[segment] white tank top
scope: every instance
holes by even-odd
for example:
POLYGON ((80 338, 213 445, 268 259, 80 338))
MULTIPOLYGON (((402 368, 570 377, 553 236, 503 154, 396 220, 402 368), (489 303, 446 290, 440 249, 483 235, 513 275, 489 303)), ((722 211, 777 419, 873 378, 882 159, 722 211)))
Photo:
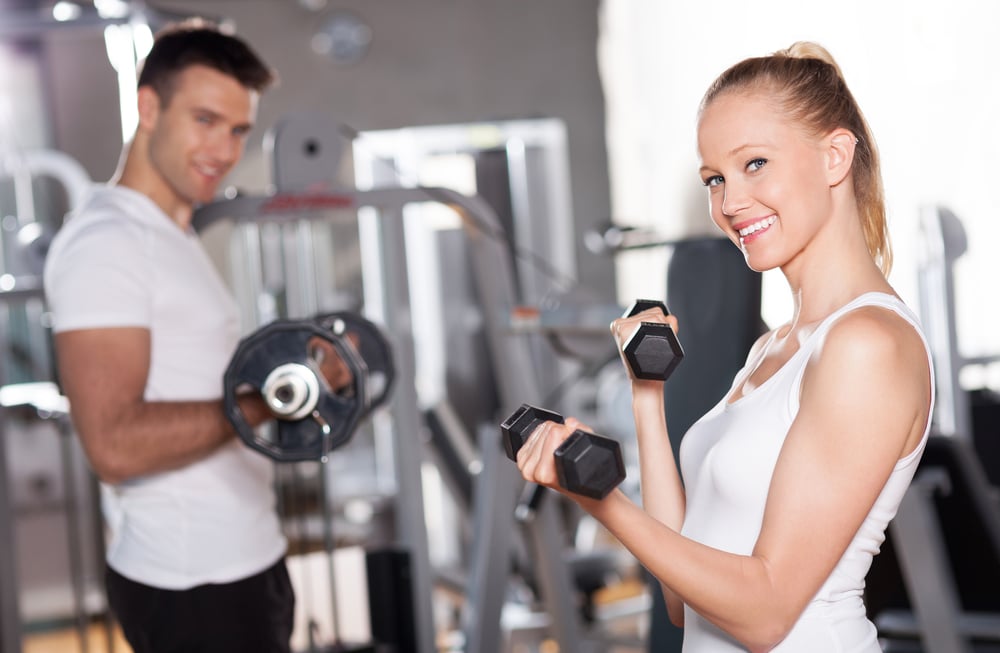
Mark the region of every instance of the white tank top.
MULTIPOLYGON (((752 392, 728 404, 728 395, 743 383, 770 346, 770 340, 736 376, 729 394, 687 431, 680 448, 680 464, 686 488, 687 506, 682 534, 701 543, 733 554, 750 555, 759 536, 771 478, 786 435, 798 411, 800 386, 809 359, 833 323, 845 313, 863 306, 877 306, 896 312, 914 326, 923 341, 930 365, 930 351, 913 312, 897 298, 887 294, 874 292, 861 295, 827 317, 780 369, 752 392)), ((845 653, 880 653, 875 627, 867 618, 862 598, 864 579, 885 537, 885 532, 913 476, 926 442, 930 419, 922 439, 914 451, 898 461, 877 500, 829 578, 814 597, 784 641, 772 650, 776 652, 845 653)), ((686 606, 683 653, 723 653, 745 651, 739 643, 686 606)))

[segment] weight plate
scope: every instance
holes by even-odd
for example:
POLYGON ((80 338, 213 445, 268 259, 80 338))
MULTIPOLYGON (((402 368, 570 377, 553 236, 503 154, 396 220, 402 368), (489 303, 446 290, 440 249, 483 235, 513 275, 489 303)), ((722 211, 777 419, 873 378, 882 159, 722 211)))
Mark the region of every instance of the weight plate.
POLYGON ((328 330, 310 321, 277 320, 246 336, 238 345, 224 375, 223 401, 226 414, 241 439, 249 446, 279 461, 319 460, 349 440, 366 409, 365 401, 367 372, 355 349, 328 330), (289 388, 298 388, 303 384, 311 390, 307 400, 313 408, 304 415, 282 404, 275 414, 276 422, 255 428, 248 423, 237 401, 238 395, 248 391, 263 392, 270 376, 273 382, 267 388, 268 399, 275 399, 282 394, 282 401, 299 401, 294 392, 285 395, 280 383, 286 383, 289 388), (347 386, 333 390, 323 375, 317 351, 331 348, 349 370, 351 379, 347 386), (276 369, 288 371, 292 378, 278 381, 279 387, 273 387, 276 369))

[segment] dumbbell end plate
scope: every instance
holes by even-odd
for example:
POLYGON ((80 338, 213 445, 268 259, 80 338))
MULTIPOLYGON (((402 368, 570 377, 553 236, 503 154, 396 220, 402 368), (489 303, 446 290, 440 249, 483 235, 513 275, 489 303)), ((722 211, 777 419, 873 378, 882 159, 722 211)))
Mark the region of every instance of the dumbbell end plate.
POLYGON ((684 357, 684 352, 676 336, 668 324, 644 321, 623 347, 623 353, 635 377, 640 379, 665 381, 673 372, 684 357))
POLYGON ((623 317, 630 317, 647 310, 654 308, 659 308, 664 315, 669 315, 669 312, 665 303, 659 300, 641 299, 636 299, 631 306, 627 309, 623 315, 623 317))
POLYGON ((578 429, 557 448, 555 452, 557 475, 561 486, 571 492, 595 499, 602 499, 623 481, 626 476, 620 445, 617 441, 578 429))
POLYGON ((517 453, 534 430, 544 421, 551 421, 563 424, 564 418, 557 413, 528 404, 523 404, 501 423, 500 428, 505 451, 510 460, 516 461, 517 453))

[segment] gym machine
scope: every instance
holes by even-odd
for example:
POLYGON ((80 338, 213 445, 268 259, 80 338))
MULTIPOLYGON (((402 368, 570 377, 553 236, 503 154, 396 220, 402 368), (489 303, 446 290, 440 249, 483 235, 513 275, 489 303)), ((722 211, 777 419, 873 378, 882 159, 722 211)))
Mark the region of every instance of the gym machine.
MULTIPOLYGON (((218 220, 259 223, 265 221, 295 221, 321 218, 326 208, 359 213, 366 316, 381 324, 394 349, 398 379, 415 378, 410 296, 406 264, 407 258, 406 235, 402 218, 405 206, 430 200, 454 206, 462 216, 467 235, 474 248, 478 287, 492 290, 483 303, 491 323, 509 319, 501 307, 513 305, 509 256, 500 242, 488 236, 498 229, 492 210, 479 199, 441 188, 387 188, 365 191, 305 192, 301 189, 331 179, 335 169, 316 162, 316 156, 339 160, 339 133, 328 124, 302 121, 276 129, 273 144, 276 194, 261 197, 243 196, 205 206, 194 217, 194 226, 201 232, 218 220), (294 180, 292 190, 286 187, 285 180, 294 180)), ((431 578, 419 465, 424 456, 417 432, 422 420, 413 383, 399 383, 385 411, 391 418, 392 449, 396 483, 396 532, 409 553, 415 627, 415 650, 428 653, 434 649, 431 578)), ((524 351, 505 342, 492 342, 494 358, 521 357, 522 364, 505 368, 531 370, 533 365, 524 351)), ((530 387, 533 380, 529 372, 517 379, 512 373, 500 381, 509 397, 530 387)), ((499 452, 499 438, 494 434, 495 447, 499 452)))
POLYGON ((968 653, 997 650, 1000 646, 1000 600, 995 589, 1000 583, 1000 513, 997 509, 995 488, 990 484, 971 444, 967 439, 932 433, 915 477, 889 527, 889 536, 871 576, 874 619, 886 651, 901 653, 914 650, 948 653, 968 653), (887 589, 893 586, 906 590, 893 594, 887 589))
MULTIPOLYGON (((0 552, 0 600, 0 651, 7 653, 14 653, 21 650, 21 623, 18 588, 19 588, 14 514, 8 491, 6 441, 5 433, 6 417, 6 409, 0 406, 0 445, 0 484, 0 488, 4 489, 0 503, 0 552)), ((4 342, 4 332, 0 326, 0 342, 4 342)), ((0 371, 0 384, 4 381, 4 374, 0 371)))
POLYGON ((960 376, 964 368, 976 365, 987 365, 1000 362, 1000 354, 967 358, 959 351, 956 308, 954 267, 959 258, 966 253, 968 245, 966 234, 960 219, 948 207, 924 206, 920 214, 921 250, 918 272, 921 322, 930 346, 935 363, 936 400, 934 414, 935 431, 945 435, 969 438, 973 436, 972 415, 969 393, 961 387, 960 376))
MULTIPOLYGON (((457 207, 467 219, 469 237, 476 247, 477 276, 480 286, 493 287, 494 294, 506 294, 506 302, 485 301, 483 306, 496 312, 486 318, 499 323, 509 318, 500 307, 512 305, 508 255, 497 242, 479 232, 477 223, 496 228, 492 210, 478 199, 441 188, 391 188, 366 191, 341 191, 325 194, 281 193, 265 197, 239 197, 207 206, 197 212, 194 223, 199 230, 204 230, 214 221, 222 219, 246 221, 303 219, 305 211, 326 207, 359 209, 365 207, 377 208, 380 220, 370 222, 362 232, 362 247, 375 247, 381 286, 371 291, 383 294, 372 302, 366 296, 365 307, 374 316, 378 314, 397 355, 397 375, 403 379, 415 377, 409 318, 410 307, 407 288, 405 235, 401 219, 404 206, 414 202, 425 202, 431 197, 457 207)), ((397 426, 393 431, 393 447, 398 487, 396 513, 398 534, 410 553, 416 629, 416 650, 427 653, 433 650, 433 620, 431 612, 431 579, 419 466, 423 456, 417 436, 411 432, 404 433, 401 425, 418 425, 422 419, 412 384, 399 383, 393 399, 386 408, 397 426)), ((522 364, 505 366, 508 373, 500 382, 508 396, 521 395, 534 383, 529 372, 515 379, 514 369, 531 370, 532 362, 514 340, 493 343, 494 356, 501 359, 520 358, 522 364)), ((480 619, 500 624, 499 605, 495 615, 476 615, 480 619)), ((507 469, 512 491, 517 477, 507 469)), ((494 432, 495 449, 499 453, 499 439, 494 432)), ((469 593, 475 595, 475 582, 473 578, 469 593)), ((513 513, 514 501, 510 499, 508 512, 513 513)), ((498 584, 506 586, 506 573, 498 584)), ((486 652, 488 648, 469 648, 486 652)))
MULTIPOLYGON (((68 408, 55 383, 49 332, 46 327, 42 283, 42 267, 50 238, 61 225, 61 216, 81 203, 91 180, 78 162, 60 152, 43 149, 5 152, 0 162, 0 176, 10 181, 12 207, 6 205, 0 233, 0 347, 5 353, 0 378, 0 485, 3 489, 0 507, 0 651, 20 651, 24 619, 63 619, 63 610, 70 611, 81 651, 88 651, 87 629, 92 614, 106 614, 102 592, 103 546, 96 483, 86 474, 85 464, 69 423, 68 408), (58 443, 39 442, 39 446, 54 445, 59 463, 53 470, 37 469, 39 486, 55 489, 61 496, 13 507, 15 493, 25 502, 23 476, 13 483, 7 472, 12 469, 25 473, 27 452, 16 446, 35 430, 51 426, 58 443), (63 608, 62 587, 53 588, 51 574, 43 578, 36 577, 39 568, 59 570, 61 561, 38 558, 50 551, 45 546, 18 553, 18 544, 37 528, 18 532, 19 526, 28 527, 27 517, 37 517, 49 524, 52 510, 63 519, 48 525, 65 531, 61 537, 46 536, 57 546, 65 542, 69 577, 70 606, 63 608)), ((111 621, 105 620, 106 633, 110 642, 111 621)))
MULTIPOLYGON (((420 465, 425 455, 418 435, 423 419, 414 385, 405 381, 415 377, 414 314, 422 308, 414 303, 408 260, 417 244, 404 216, 411 205, 431 202, 451 207, 460 216, 462 232, 470 249, 469 262, 486 335, 501 411, 544 398, 538 380, 552 373, 541 369, 523 325, 513 317, 520 300, 510 245, 492 208, 480 198, 439 187, 378 187, 365 190, 329 190, 340 156, 342 128, 323 116, 305 114, 280 123, 270 136, 276 192, 263 196, 238 195, 200 208, 194 216, 194 227, 203 233, 220 224, 235 225, 248 250, 259 252, 270 245, 259 234, 271 224, 297 234, 323 223, 356 221, 360 245, 364 315, 382 328, 395 356, 397 383, 391 400, 371 418, 376 438, 390 439, 395 483, 395 532, 408 554, 412 586, 407 603, 413 608, 414 651, 432 651, 435 626, 431 610, 434 576, 430 565, 420 465)), ((543 501, 527 521, 517 522, 514 515, 523 483, 513 466, 503 461, 499 430, 495 423, 477 433, 481 459, 471 479, 472 543, 467 577, 458 579, 464 595, 461 623, 464 650, 486 653, 504 648, 503 611, 510 592, 511 555, 521 542, 518 532, 523 530, 531 559, 533 578, 545 606, 546 629, 565 651, 603 650, 611 644, 590 634, 581 619, 566 549, 561 506, 556 500, 543 501)), ((242 276, 244 305, 258 324, 277 317, 274 306, 282 308, 280 317, 299 318, 325 310, 309 277, 324 263, 293 245, 294 255, 285 255, 305 272, 290 275, 298 290, 262 301, 269 294, 265 271, 254 268, 253 256, 236 262, 254 273, 242 276)), ((435 411, 441 425, 453 424, 447 409, 435 411)), ((607 339, 607 319, 599 325, 607 339)))
MULTIPOLYGON (((463 644, 467 650, 518 650, 552 640, 570 651, 585 647, 605 648, 613 644, 600 637, 607 632, 640 629, 649 596, 625 584, 627 595, 598 605, 596 621, 588 618, 590 600, 613 579, 630 579, 640 572, 634 559, 600 542, 600 529, 566 500, 530 488, 521 496, 522 481, 506 469, 512 466, 495 449, 499 423, 513 403, 531 402, 583 418, 598 427, 605 424, 593 411, 602 398, 594 395, 597 384, 614 385, 626 378, 606 327, 622 313, 622 307, 606 302, 575 282, 574 225, 568 203, 564 128, 558 120, 543 119, 494 123, 421 127, 362 133, 353 148, 360 182, 434 180, 443 170, 468 193, 481 193, 497 213, 514 272, 513 293, 517 303, 499 311, 509 315, 499 322, 477 319, 490 342, 519 338, 534 363, 532 386, 509 396, 495 390, 503 404, 475 414, 464 426, 480 443, 482 459, 474 461, 475 474, 462 473, 467 460, 458 454, 448 468, 449 486, 472 486, 470 559, 461 566, 470 572, 461 611, 463 644), (474 168, 475 188, 469 186, 466 164, 474 168), (543 394, 532 397, 527 392, 538 389, 543 394)), ((477 285, 469 300, 473 307, 459 312, 449 303, 455 278, 464 279, 476 263, 468 256, 470 267, 455 270, 453 248, 437 253, 414 252, 419 261, 429 256, 440 262, 446 292, 445 313, 459 318, 443 325, 447 334, 463 323, 466 315, 495 296, 477 285)), ((524 368, 521 359, 493 359, 479 369, 475 390, 492 397, 490 381, 509 373, 503 367, 524 368)), ((448 386, 449 397, 462 403, 455 408, 466 408, 470 397, 465 388, 448 386)), ((452 245, 461 234, 454 230, 437 234, 437 245, 452 245)), ((637 635, 616 640, 625 650, 641 648, 637 635)), ((628 448, 630 428, 613 432, 628 448)), ((434 411, 447 417, 452 411, 435 404, 434 411)), ((463 355, 454 374, 466 371, 463 355)), ((432 416, 435 425, 454 422, 432 416)), ((455 343, 465 354, 465 337, 455 343)))
MULTIPOLYGON (((1000 650, 1000 604, 996 589, 1000 583, 1000 495, 988 475, 988 459, 979 445, 969 393, 959 382, 962 369, 972 365, 987 365, 1000 361, 1000 356, 963 357, 958 348, 954 264, 967 250, 967 240, 961 220, 945 207, 924 206, 920 214, 922 255, 918 272, 921 322, 935 363, 936 400, 931 434, 913 481, 889 527, 886 540, 869 573, 866 592, 869 613, 876 625, 885 651, 904 653, 927 651, 946 653, 968 653, 1000 650)), ((995 439, 996 433, 985 433, 986 438, 995 439)))

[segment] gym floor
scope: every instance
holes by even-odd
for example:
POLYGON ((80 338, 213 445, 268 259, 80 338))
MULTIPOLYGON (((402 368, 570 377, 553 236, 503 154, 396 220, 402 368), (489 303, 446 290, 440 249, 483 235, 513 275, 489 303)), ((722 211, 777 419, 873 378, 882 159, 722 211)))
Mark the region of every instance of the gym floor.
POLYGON ((114 651, 114 653, 131 653, 132 649, 128 646, 117 627, 113 632, 111 646, 108 642, 106 630, 103 624, 93 624, 88 628, 86 646, 82 645, 79 634, 75 628, 61 629, 35 633, 24 634, 22 653, 80 653, 84 651, 114 651))
MULTIPOLYGON (((89 626, 86 633, 87 641, 82 643, 77 629, 72 627, 26 633, 23 637, 22 653, 74 653, 95 652, 132 653, 132 650, 122 636, 119 628, 115 627, 112 633, 112 643, 108 643, 105 624, 95 622, 89 626)), ((644 587, 637 580, 630 580, 601 590, 596 598, 598 604, 605 604, 620 600, 638 597, 643 593, 644 587)), ((627 637, 632 637, 645 628, 644 623, 625 623, 618 625, 617 634, 627 637)), ((635 653, 634 648, 621 647, 613 649, 613 653, 635 653)), ((449 650, 445 643, 439 643, 439 650, 449 650)), ((541 651, 556 650, 542 644, 541 651)))

